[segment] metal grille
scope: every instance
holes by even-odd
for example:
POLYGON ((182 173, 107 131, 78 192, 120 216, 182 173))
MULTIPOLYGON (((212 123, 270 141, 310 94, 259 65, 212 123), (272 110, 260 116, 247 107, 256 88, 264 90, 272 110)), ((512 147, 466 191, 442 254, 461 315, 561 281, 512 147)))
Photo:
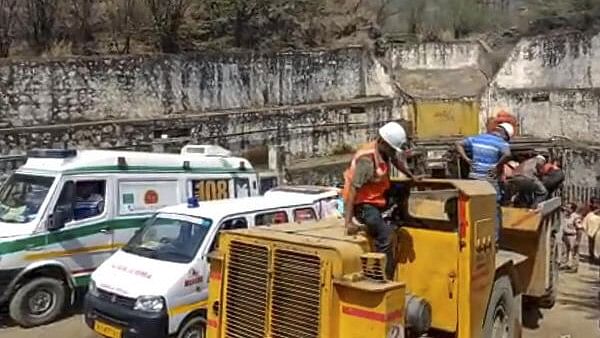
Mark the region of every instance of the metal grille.
POLYGON ((271 315, 271 337, 276 338, 315 338, 319 336, 320 294, 321 286, 321 262, 318 256, 311 255, 280 249, 275 251, 271 315))
POLYGON ((129 308, 133 309, 134 306, 137 299, 121 296, 101 289, 98 289, 98 298, 99 298, 104 301, 123 306, 127 308, 129 308))
POLYGON ((226 310, 226 338, 262 338, 266 336, 266 320, 269 274, 268 270, 269 262, 269 253, 267 247, 252 245, 234 241, 230 246, 230 254, 227 271, 226 310))
POLYGON ((361 258, 362 271, 365 277, 377 281, 385 281, 384 267, 382 263, 382 259, 379 259, 373 256, 363 255, 361 258))

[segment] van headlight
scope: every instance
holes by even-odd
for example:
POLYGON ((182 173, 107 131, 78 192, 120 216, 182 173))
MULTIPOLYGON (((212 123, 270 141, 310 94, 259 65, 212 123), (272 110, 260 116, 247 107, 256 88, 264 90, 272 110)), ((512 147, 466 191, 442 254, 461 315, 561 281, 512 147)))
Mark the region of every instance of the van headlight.
POLYGON ((136 301, 134 306, 134 310, 138 310, 148 312, 159 312, 163 310, 165 306, 165 302, 163 297, 157 296, 141 296, 136 299, 136 301))
POLYGON ((91 279, 88 285, 88 291, 90 295, 95 297, 99 297, 99 293, 95 282, 92 280, 91 279))

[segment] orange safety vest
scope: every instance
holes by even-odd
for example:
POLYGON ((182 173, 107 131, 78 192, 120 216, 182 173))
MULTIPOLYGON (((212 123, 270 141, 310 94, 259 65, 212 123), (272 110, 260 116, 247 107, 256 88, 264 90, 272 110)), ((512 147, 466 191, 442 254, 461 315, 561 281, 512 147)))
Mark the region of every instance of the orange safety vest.
POLYGON ((372 142, 356 152, 352 160, 349 168, 345 171, 344 176, 345 180, 343 192, 344 201, 348 200, 350 189, 355 172, 355 167, 358 160, 364 156, 370 156, 374 163, 375 167, 375 178, 371 181, 366 183, 361 187, 357 189, 355 196, 354 204, 369 204, 378 207, 385 207, 386 203, 385 192, 390 188, 389 165, 381 157, 377 150, 376 143, 372 142))

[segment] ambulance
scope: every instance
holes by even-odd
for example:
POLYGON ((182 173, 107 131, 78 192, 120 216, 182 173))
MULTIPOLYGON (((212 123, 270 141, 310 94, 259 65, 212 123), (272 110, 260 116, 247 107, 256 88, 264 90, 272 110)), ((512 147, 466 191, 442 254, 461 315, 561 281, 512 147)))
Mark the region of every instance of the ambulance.
POLYGON ((93 150, 31 150, 25 164, 6 180, 0 189, 0 306, 8 306, 10 317, 25 328, 54 321, 73 301, 75 287, 87 285, 91 273, 103 262, 127 242, 149 217, 160 208, 181 203, 193 195, 201 201, 255 196, 259 194, 261 182, 258 174, 246 159, 232 156, 229 151, 218 146, 190 145, 183 148, 180 154, 93 150))
MULTIPOLYGON (((202 337, 206 331, 202 320, 205 316, 208 291, 209 269, 208 254, 215 248, 221 230, 245 229, 260 226, 275 226, 288 222, 302 223, 314 221, 327 216, 335 217, 332 210, 326 214, 319 206, 322 202, 327 204, 334 191, 309 189, 313 193, 301 193, 304 189, 292 191, 285 189, 258 197, 202 202, 198 203, 192 199, 186 204, 168 207, 160 210, 146 224, 125 246, 100 266, 93 274, 85 300, 84 313, 86 323, 91 329, 105 337, 116 338, 202 337)), ((239 252, 248 259, 252 259, 254 252, 239 252)))

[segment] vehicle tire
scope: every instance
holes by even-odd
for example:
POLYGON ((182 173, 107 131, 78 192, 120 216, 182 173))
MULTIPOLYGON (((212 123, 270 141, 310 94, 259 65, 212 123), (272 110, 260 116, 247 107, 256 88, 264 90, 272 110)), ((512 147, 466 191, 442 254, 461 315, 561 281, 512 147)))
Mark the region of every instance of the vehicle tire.
POLYGON ((15 322, 24 327, 31 327, 49 323, 55 320, 63 311, 66 299, 66 290, 63 282, 57 279, 44 277, 31 280, 18 289, 9 304, 9 312, 10 316, 15 322))
POLYGON ((538 305, 540 308, 549 309, 553 307, 556 301, 557 296, 558 292, 559 272, 559 250, 556 238, 556 233, 553 233, 550 238, 550 242, 552 250, 550 257, 550 273, 551 279, 549 288, 543 296, 538 299, 538 305))
POLYGON ((503 276, 498 279, 494 283, 491 295, 486 312, 483 329, 483 338, 510 338, 514 337, 515 329, 515 299, 510 281, 507 276, 503 276))
POLYGON ((206 338, 206 322, 202 317, 198 316, 192 316, 186 320, 177 335, 177 338, 206 338))

